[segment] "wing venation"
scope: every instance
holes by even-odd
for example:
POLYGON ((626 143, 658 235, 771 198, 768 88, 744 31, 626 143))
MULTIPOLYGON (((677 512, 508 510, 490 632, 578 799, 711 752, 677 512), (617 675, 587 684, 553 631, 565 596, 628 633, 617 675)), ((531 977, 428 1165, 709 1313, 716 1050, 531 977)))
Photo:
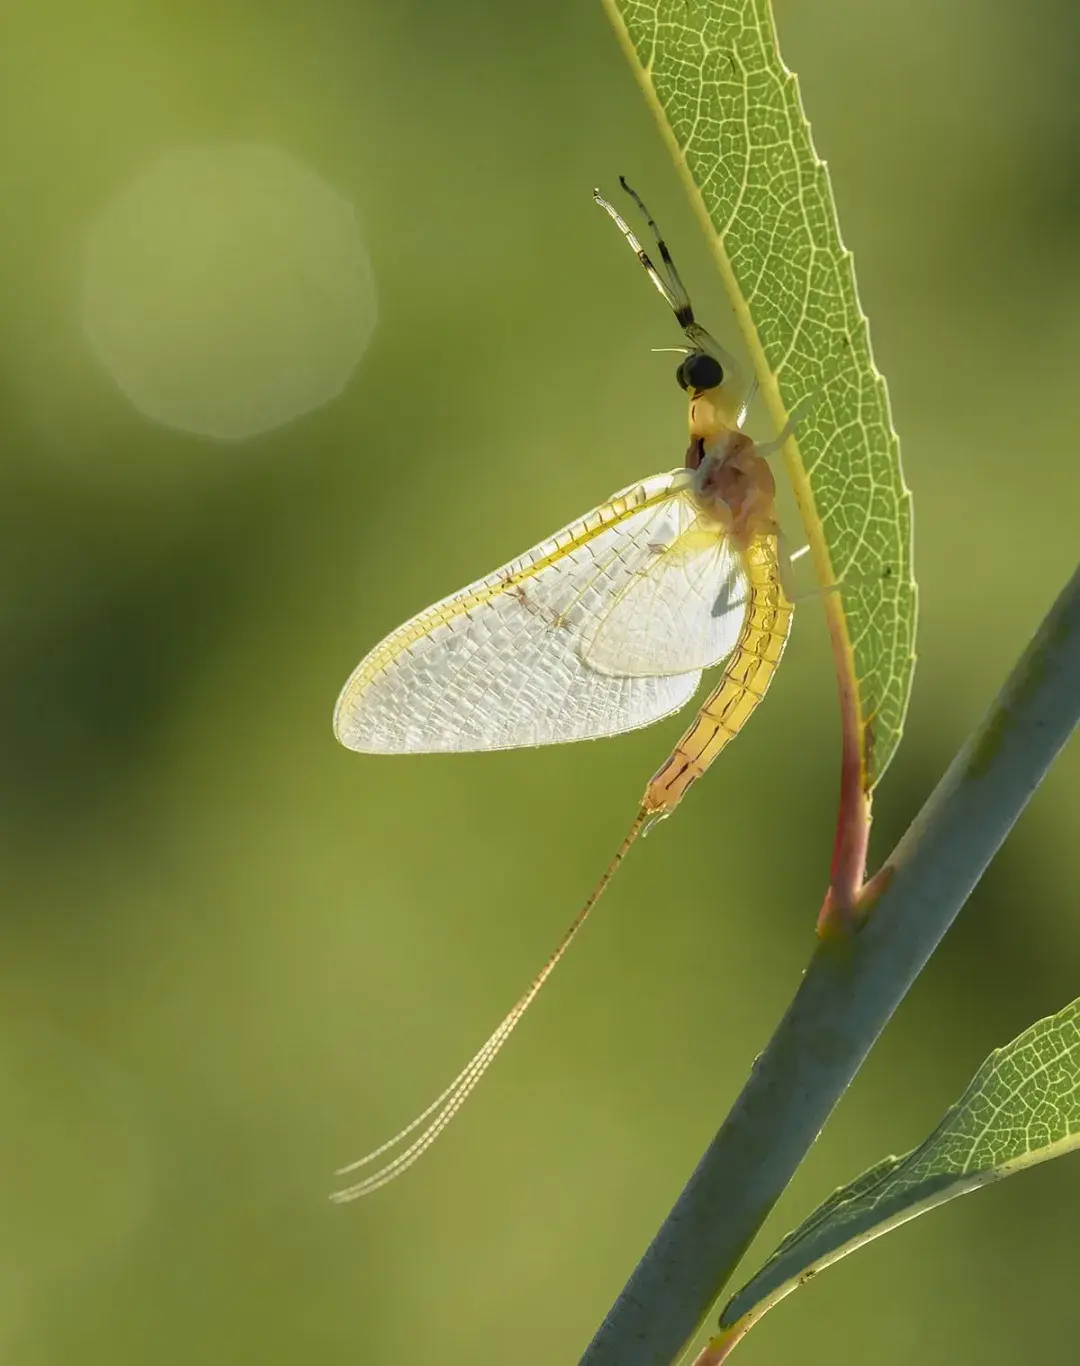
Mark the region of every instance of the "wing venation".
POLYGON ((718 525, 699 513, 670 543, 651 545, 652 560, 628 581, 605 613, 585 649, 585 659, 593 668, 617 675, 652 676, 709 668, 724 660, 735 647, 749 606, 750 590, 743 559, 718 525))
MULTIPOLYGON (((382 753, 488 750, 595 738, 645 726, 682 707, 695 692, 700 676, 700 664, 622 672, 593 662, 590 655, 599 634, 615 641, 616 627, 604 625, 627 591, 657 564, 658 548, 674 545, 694 526, 697 514, 685 471, 674 471, 635 484, 514 561, 414 617, 380 643, 355 669, 339 697, 333 725, 340 741, 353 750, 382 753)), ((663 644, 652 648, 653 665, 663 653, 663 644)))

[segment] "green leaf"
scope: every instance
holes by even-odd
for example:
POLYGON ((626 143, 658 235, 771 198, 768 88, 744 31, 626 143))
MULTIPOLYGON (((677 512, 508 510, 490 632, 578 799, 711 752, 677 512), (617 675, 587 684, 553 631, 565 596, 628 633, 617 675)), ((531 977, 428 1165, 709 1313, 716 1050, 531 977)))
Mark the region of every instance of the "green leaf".
POLYGON ((1057 1014, 1041 1021, 985 1060, 967 1090, 923 1144, 901 1158, 889 1157, 831 1196, 782 1242, 758 1274, 730 1300, 721 1317, 721 1344, 734 1344, 768 1309, 816 1273, 881 1234, 948 1200, 1080 1147, 1080 999, 1057 1014))
POLYGON ((810 540, 819 581, 844 588, 824 597, 842 673, 854 680, 864 785, 869 789, 883 773, 899 742, 913 674, 916 595, 911 570, 911 500, 905 485, 884 382, 874 364, 849 252, 842 243, 826 167, 816 156, 795 79, 780 59, 768 0, 603 0, 710 236, 720 271, 778 429, 802 400, 817 396, 786 449, 788 469, 810 540))

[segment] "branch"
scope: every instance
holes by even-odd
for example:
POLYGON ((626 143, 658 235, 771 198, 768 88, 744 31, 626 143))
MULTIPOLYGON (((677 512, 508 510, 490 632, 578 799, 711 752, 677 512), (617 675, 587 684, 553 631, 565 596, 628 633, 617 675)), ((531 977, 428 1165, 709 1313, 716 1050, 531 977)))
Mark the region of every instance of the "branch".
POLYGON ((714 1140, 582 1358, 582 1366, 669 1366, 698 1328, 882 1030, 959 911, 1080 718, 1080 568, 1060 596, 981 725, 965 745, 886 864, 893 874, 856 937, 821 941, 791 1005, 714 1140))

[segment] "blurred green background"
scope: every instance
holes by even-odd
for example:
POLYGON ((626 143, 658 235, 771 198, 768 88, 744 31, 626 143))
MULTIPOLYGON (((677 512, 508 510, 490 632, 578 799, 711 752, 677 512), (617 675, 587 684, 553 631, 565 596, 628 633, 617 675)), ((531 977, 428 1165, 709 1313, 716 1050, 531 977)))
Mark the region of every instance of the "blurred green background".
MULTIPOLYGON (((827 876, 837 775, 836 699, 820 609, 806 602, 767 706, 682 810, 634 853, 599 915, 467 1112, 410 1177, 356 1207, 331 1207, 332 1169, 388 1135, 445 1084, 515 999, 608 859, 682 719, 612 742, 513 754, 384 760, 345 753, 330 735, 333 699, 360 654, 412 612, 502 562, 634 478, 681 462, 686 414, 671 373, 678 331, 589 192, 630 176, 663 223, 707 324, 731 345, 735 331, 700 233, 598 4, 148 3, 41 1, 8 8, 0 57, 4 249, 0 262, 2 828, 0 1353, 23 1366, 89 1363, 574 1362, 675 1196, 798 982, 827 876), (171 316, 137 272, 112 295, 87 280, 90 245, 118 197, 177 148, 268 148, 337 209, 344 264, 270 199, 214 268, 245 275, 247 294, 188 279, 171 316), (156 382, 199 403, 262 403, 339 326, 344 350, 319 363, 294 419, 230 441, 151 422, 110 376, 86 313, 91 300, 156 382), (275 287, 272 244, 296 257, 275 287), (354 314, 333 312, 354 285, 354 314)), ((1074 86, 1080 18, 1066 3, 784 3, 777 21, 833 182, 916 498, 921 657, 905 744, 879 792, 874 850, 887 852, 974 723, 1074 565, 1080 472, 1073 434, 1080 348, 1080 108, 1074 86)), ((892 1025, 762 1236, 761 1253, 835 1185, 922 1137, 990 1049, 1080 994, 1080 750, 1066 753, 892 1025)), ((1080 1161, 1036 1170, 878 1241, 778 1309, 739 1351, 751 1363, 1007 1363, 1070 1353, 1080 1161)), ((159 207, 181 251, 199 218, 159 207)))

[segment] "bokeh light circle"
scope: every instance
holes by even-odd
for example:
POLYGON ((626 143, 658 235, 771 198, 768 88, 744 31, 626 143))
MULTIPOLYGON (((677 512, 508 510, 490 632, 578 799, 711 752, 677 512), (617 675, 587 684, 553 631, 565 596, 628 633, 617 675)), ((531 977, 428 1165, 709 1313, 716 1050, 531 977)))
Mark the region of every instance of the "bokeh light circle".
POLYGON ((83 323, 92 345, 117 384, 144 415, 165 425, 217 438, 239 439, 270 429, 326 403, 343 389, 371 338, 377 315, 375 282, 353 207, 309 168, 276 148, 254 144, 179 147, 163 155, 103 207, 88 230, 82 297, 83 323))

